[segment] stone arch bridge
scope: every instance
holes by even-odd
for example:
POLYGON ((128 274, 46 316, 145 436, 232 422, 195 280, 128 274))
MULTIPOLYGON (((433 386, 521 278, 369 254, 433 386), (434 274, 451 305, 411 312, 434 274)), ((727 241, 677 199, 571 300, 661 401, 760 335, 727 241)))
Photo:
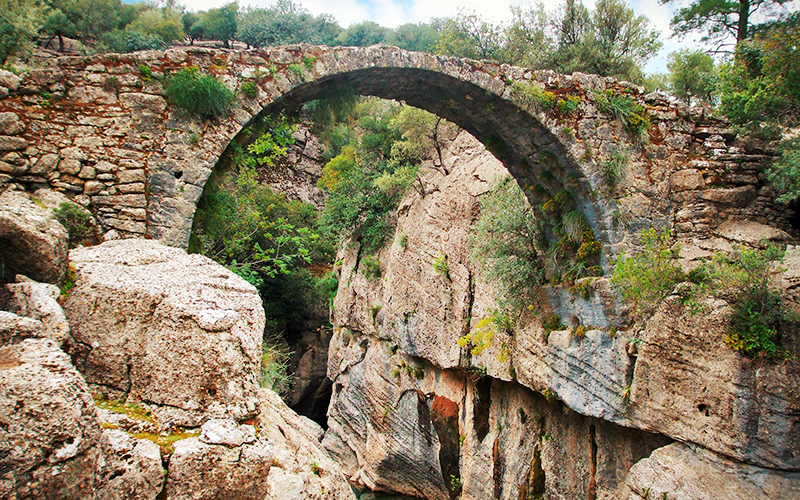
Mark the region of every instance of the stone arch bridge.
POLYGON ((27 190, 49 187, 63 191, 97 215, 103 226, 128 236, 151 237, 181 248, 187 245, 196 205, 211 171, 231 140, 259 115, 285 109, 344 90, 399 100, 442 116, 477 136, 506 166, 537 209, 565 192, 586 218, 607 255, 639 227, 668 224, 683 235, 709 236, 728 219, 747 219, 788 229, 787 214, 772 205, 769 189, 762 186, 760 172, 770 155, 762 143, 743 141, 721 121, 613 79, 581 74, 569 76, 494 63, 410 52, 391 47, 327 47, 300 45, 253 51, 228 51, 200 48, 56 58, 20 77, 0 72, 0 185, 15 184, 27 190), (168 103, 163 96, 162 75, 191 65, 220 77, 238 96, 229 116, 206 122, 168 103), (623 123, 597 105, 596 96, 605 92, 627 95, 647 107, 651 125, 645 137, 634 138, 623 123), (240 92, 245 81, 257 84, 258 95, 251 99, 240 92), (628 160, 616 163, 619 174, 609 173, 616 157, 628 160), (572 112, 564 105, 570 99, 579 106, 572 112))

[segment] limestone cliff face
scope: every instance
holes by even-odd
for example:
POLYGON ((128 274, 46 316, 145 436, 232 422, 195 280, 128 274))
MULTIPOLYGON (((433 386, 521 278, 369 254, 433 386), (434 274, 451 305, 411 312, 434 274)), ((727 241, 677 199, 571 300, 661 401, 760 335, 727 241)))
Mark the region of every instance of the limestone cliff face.
MULTIPOLYGON (((379 252, 382 277, 370 280, 360 271, 364 256, 355 242, 341 251, 340 286, 334 305, 334 331, 327 371, 334 384, 325 447, 340 460, 353 481, 371 488, 430 498, 533 498, 544 493, 550 498, 640 498, 648 485, 643 482, 664 467, 664 459, 639 462, 675 439, 689 444, 700 452, 664 454, 684 468, 700 463, 710 476, 723 478, 725 467, 752 467, 778 484, 800 485, 799 467, 800 364, 796 360, 772 364, 752 363, 723 344, 727 303, 710 303, 711 314, 692 316, 681 312, 679 296, 669 297, 646 324, 611 330, 625 314, 606 278, 588 279, 588 295, 574 295, 561 288, 545 288, 537 306, 545 312, 557 312, 569 328, 547 333, 541 324, 541 317, 526 311, 513 335, 497 331, 490 347, 473 357, 456 340, 495 306, 495 290, 468 259, 470 230, 478 211, 478 202, 496 176, 504 174, 503 166, 468 134, 462 132, 448 147, 444 159, 445 171, 430 169, 423 177, 427 194, 414 193, 399 207, 396 238, 379 252), (432 261, 446 255, 449 274, 436 273, 432 261), (634 483, 626 483, 629 470, 638 462, 634 483), (571 333, 579 324, 588 328, 583 338, 571 333)), ((759 234, 773 234, 767 226, 742 224, 709 239, 686 241, 686 261, 759 234)), ((789 265, 786 288, 795 273, 789 265)), ((789 262, 797 251, 790 246, 789 262)))

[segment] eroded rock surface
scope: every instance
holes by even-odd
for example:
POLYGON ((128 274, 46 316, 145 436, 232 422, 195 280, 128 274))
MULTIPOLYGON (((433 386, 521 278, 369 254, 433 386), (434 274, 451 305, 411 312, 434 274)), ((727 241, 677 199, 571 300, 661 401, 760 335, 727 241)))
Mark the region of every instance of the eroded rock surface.
POLYGON ((84 498, 96 484, 95 473, 101 454, 101 428, 96 418, 94 404, 83 378, 71 364, 68 356, 50 339, 27 339, 18 343, 0 347, 0 448, 0 495, 4 498, 42 498, 67 499, 84 498))
POLYGON ((72 250, 71 258, 77 270, 77 281, 65 304, 65 311, 72 328, 69 353, 89 384, 112 399, 149 403, 160 422, 195 427, 212 418, 231 418, 240 421, 257 415, 257 396, 264 317, 260 299, 254 287, 222 266, 200 255, 188 255, 184 251, 146 240, 116 240, 94 247, 72 250))
POLYGON ((267 482, 268 486, 268 498, 278 500, 292 500, 300 498, 312 500, 355 500, 355 497, 339 465, 325 451, 319 441, 321 430, 315 423, 294 413, 275 393, 267 389, 261 389, 260 396, 262 411, 258 418, 260 435, 269 440, 273 446, 274 459, 267 482))
POLYGON ((51 211, 34 203, 26 193, 8 190, 0 194, 0 260, 2 264, 0 280, 9 281, 16 274, 22 274, 40 282, 59 283, 66 272, 68 243, 67 232, 54 218, 51 211))
MULTIPOLYGON (((707 300, 703 314, 691 314, 676 289, 649 320, 633 327, 608 278, 586 278, 572 287, 546 287, 536 304, 542 315, 523 311, 513 335, 496 329, 491 345, 475 356, 459 348, 456 340, 497 307, 495 288, 468 257, 468 239, 480 196, 489 190, 493 176, 502 172, 500 164, 467 137, 459 136, 445 153, 446 176, 439 171, 422 176, 431 188, 424 198, 414 193, 400 205, 395 239, 378 252, 382 279, 370 280, 360 270, 363 255, 356 244, 341 253, 340 286, 334 305, 334 337, 330 348, 328 373, 334 385, 325 445, 357 484, 429 498, 448 498, 459 483, 466 498, 517 498, 508 485, 526 485, 530 499, 545 492, 557 498, 581 498, 593 491, 597 498, 624 498, 629 494, 624 483, 629 467, 674 438, 733 460, 733 464, 788 470, 800 469, 800 423, 799 362, 795 359, 766 362, 749 360, 724 344, 729 306, 722 300, 707 300), (577 416, 557 428, 537 428, 542 438, 530 444, 531 430, 508 442, 523 423, 515 408, 550 419, 558 407, 577 416), (442 409, 440 397, 456 405, 455 431, 426 434, 424 428, 436 428, 434 407, 442 409), (528 388, 548 396, 546 403, 503 403, 528 388), (567 326, 552 333, 541 326, 543 318, 555 312, 567 326), (511 475, 503 464, 523 464, 543 474, 511 475), (616 445, 631 447, 623 459, 605 463, 616 445), (485 448, 492 425, 502 427, 496 447, 485 448), (446 256, 449 270, 445 276, 432 268, 436 257, 446 256), (477 374, 472 380, 463 373, 477 374)), ((689 239, 682 255, 688 270, 699 259, 765 238, 780 243, 789 235, 758 222, 729 222, 710 237, 689 239)), ((790 304, 797 301, 797 251, 790 247, 781 288, 790 304)), ((646 201, 632 195, 623 209, 636 214, 646 201)), ((796 351, 797 341, 787 331, 782 342, 796 351)), ((686 190, 699 188, 689 175, 683 181, 686 190)))
POLYGON ((762 500, 782 498, 800 498, 800 472, 786 472, 746 465, 732 461, 700 447, 679 443, 675 443, 654 451, 650 457, 635 464, 631 469, 626 482, 631 489, 630 500, 653 498, 667 498, 677 500, 762 500))

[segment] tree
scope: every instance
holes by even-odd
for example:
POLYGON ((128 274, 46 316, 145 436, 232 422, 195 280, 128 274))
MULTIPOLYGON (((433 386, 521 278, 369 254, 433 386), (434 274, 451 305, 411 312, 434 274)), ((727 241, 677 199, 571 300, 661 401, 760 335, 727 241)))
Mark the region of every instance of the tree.
MULTIPOLYGON (((792 0, 695 0, 687 7, 683 7, 676 13, 671 22, 674 36, 682 38, 693 32, 699 32, 704 34, 700 41, 715 43, 717 52, 724 46, 729 45, 729 41, 732 37, 737 43, 747 39, 752 35, 756 26, 752 21, 753 14, 761 11, 762 16, 769 14, 778 6, 783 6, 792 0)), ((676 0, 660 0, 662 4, 672 3, 676 0)))
POLYGON ((671 91, 675 96, 685 100, 687 105, 691 105, 693 101, 699 100, 708 103, 712 103, 712 95, 716 89, 718 80, 715 63, 712 57, 703 51, 684 49, 670 54, 668 63, 671 91))
POLYGON ((202 22, 202 13, 187 12, 182 15, 182 21, 184 32, 190 40, 192 46, 195 40, 202 40, 205 36, 205 28, 202 22))
POLYGON ((592 15, 592 30, 585 43, 586 48, 592 48, 593 57, 589 67, 594 69, 593 73, 641 80, 640 71, 641 65, 661 48, 658 30, 648 30, 649 19, 642 15, 637 16, 622 0, 599 0, 592 15))
POLYGON ((434 53, 439 36, 438 30, 430 24, 424 23, 413 24, 408 23, 399 26, 393 31, 388 34, 387 43, 394 45, 407 50, 434 53))
POLYGON ((552 60, 552 55, 555 50, 556 43, 551 34, 550 20, 544 8, 544 4, 540 2, 534 5, 529 5, 527 10, 520 6, 511 6, 512 18, 511 22, 505 31, 505 59, 514 64, 534 68, 540 68, 549 67, 552 60))
POLYGON ((502 45, 502 32, 499 28, 475 13, 463 10, 455 17, 438 20, 440 27, 439 38, 436 48, 436 53, 440 54, 477 59, 500 59, 502 45))
POLYGON ((335 42, 337 45, 352 46, 368 46, 383 43, 389 34, 390 30, 379 25, 372 21, 365 21, 351 26, 340 33, 336 38, 335 42))
POLYGON ((32 41, 38 30, 41 23, 41 11, 34 0, 4 0, 0 5, 0 64, 5 64, 9 57, 30 51, 32 41))
POLYGON ((205 34, 212 39, 222 40, 225 48, 230 48, 229 42, 234 39, 237 31, 238 10, 239 8, 238 3, 233 2, 225 5, 223 7, 211 9, 204 15, 201 21, 205 34))
POLYGON ((248 8, 240 12, 237 35, 237 39, 255 47, 271 46, 298 43, 324 44, 328 45, 333 44, 336 37, 342 30, 332 17, 328 15, 313 16, 299 5, 289 0, 279 0, 275 6, 266 9, 260 8, 248 8))

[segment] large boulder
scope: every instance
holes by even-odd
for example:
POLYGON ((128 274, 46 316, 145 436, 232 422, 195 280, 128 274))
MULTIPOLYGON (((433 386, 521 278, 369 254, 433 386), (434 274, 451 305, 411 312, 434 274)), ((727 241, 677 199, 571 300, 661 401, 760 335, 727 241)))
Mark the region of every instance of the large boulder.
POLYGON ((97 485, 93 498, 100 500, 154 500, 162 490, 164 485, 164 474, 159 446, 148 439, 136 439, 125 432, 115 429, 108 429, 103 432, 102 447, 103 455, 97 470, 97 485))
POLYGON ((30 498, 71 499, 86 498, 86 492, 92 491, 96 481, 95 473, 101 454, 101 440, 102 430, 96 418, 94 402, 82 377, 71 364, 68 356, 50 339, 27 339, 20 342, 0 347, 0 475, 0 498, 30 498))
POLYGON ((753 466, 734 461, 699 447, 682 443, 674 443, 654 451, 651 456, 638 462, 631 468, 626 481, 631 490, 630 500, 669 498, 671 500, 763 500, 782 498, 789 499, 800 498, 800 473, 781 471, 753 466))
POLYGON ((73 250, 70 255, 78 273, 75 286, 65 303, 65 311, 72 329, 68 350, 89 384, 108 398, 149 404, 160 423, 196 427, 210 418, 232 418, 240 422, 258 414, 258 386, 264 318, 260 297, 255 288, 227 269, 205 257, 147 240, 111 240, 98 246, 73 250))
POLYGON ((312 500, 355 500, 355 496, 338 463, 331 459, 319 442, 322 432, 318 425, 306 418, 299 416, 286 405, 276 393, 267 389, 263 389, 259 392, 262 410, 258 420, 260 435, 271 441, 274 458, 267 481, 268 498, 275 500, 292 500, 301 498, 312 500))
POLYGON ((36 336, 45 336, 52 339, 60 346, 65 342, 69 335, 69 325, 63 310, 57 301, 60 292, 58 287, 50 284, 18 280, 18 283, 10 283, 5 285, 5 303, 2 307, 18 315, 40 321, 44 329, 43 333, 36 336))
POLYGON ((0 280, 11 281, 14 274, 22 274, 40 282, 59 283, 67 270, 68 233, 54 217, 51 211, 34 203, 27 194, 15 191, 6 191, 0 195, 0 265, 0 280))
POLYGON ((167 497, 173 500, 208 500, 228 498, 235 498, 243 500, 262 500, 267 492, 267 479, 273 459, 271 443, 264 439, 256 439, 254 426, 248 425, 238 425, 234 420, 211 420, 204 424, 201 436, 186 439, 176 442, 175 449, 170 461, 167 485, 167 497))

